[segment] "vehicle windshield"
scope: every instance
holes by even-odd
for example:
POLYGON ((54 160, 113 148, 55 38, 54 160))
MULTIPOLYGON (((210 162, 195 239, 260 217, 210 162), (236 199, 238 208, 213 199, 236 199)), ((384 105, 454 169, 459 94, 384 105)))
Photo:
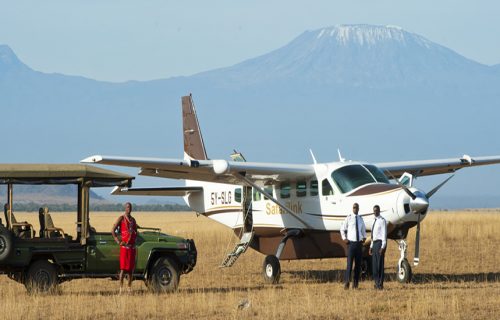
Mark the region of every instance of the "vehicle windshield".
POLYGON ((349 165, 335 170, 332 174, 332 178, 339 188, 342 193, 348 192, 363 185, 377 182, 384 183, 388 183, 388 181, 384 174, 376 167, 371 165, 349 165))

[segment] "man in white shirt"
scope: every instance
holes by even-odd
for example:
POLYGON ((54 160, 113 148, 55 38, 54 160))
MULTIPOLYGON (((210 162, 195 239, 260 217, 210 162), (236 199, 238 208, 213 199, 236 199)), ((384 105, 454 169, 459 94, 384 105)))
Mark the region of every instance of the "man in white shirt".
POLYGON ((387 225, 386 221, 380 214, 380 207, 376 204, 373 209, 375 217, 373 224, 371 233, 372 241, 370 245, 370 249, 369 253, 372 257, 373 278, 375 283, 374 287, 379 290, 383 290, 384 274, 384 267, 385 251, 387 243, 387 225))
POLYGON ((359 209, 358 203, 353 203, 353 213, 347 216, 341 227, 341 236, 344 242, 348 245, 347 264, 347 268, 345 274, 344 289, 349 289, 353 259, 354 261, 354 271, 353 288, 357 289, 360 275, 362 258, 362 246, 366 238, 366 230, 363 218, 358 215, 359 209))

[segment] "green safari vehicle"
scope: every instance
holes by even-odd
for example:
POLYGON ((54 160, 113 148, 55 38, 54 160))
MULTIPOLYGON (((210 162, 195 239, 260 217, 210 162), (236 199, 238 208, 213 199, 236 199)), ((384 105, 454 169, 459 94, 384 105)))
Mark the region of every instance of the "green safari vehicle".
MULTIPOLYGON (((117 172, 82 164, 0 164, 0 185, 7 185, 7 201, 4 207, 4 217, 0 218, 0 273, 6 274, 10 278, 25 285, 28 292, 47 292, 54 291, 59 283, 78 278, 117 278, 119 269, 119 249, 110 232, 97 232, 91 226, 89 214, 89 202, 90 188, 97 187, 130 186, 133 177, 117 172), (75 215, 76 237, 71 236, 55 225, 47 208, 41 208, 39 214, 40 230, 35 230, 31 222, 17 220, 13 211, 15 185, 35 185, 72 184, 77 185, 77 211, 75 215)), ((190 273, 196 264, 197 253, 194 241, 161 233, 158 228, 139 228, 136 244, 137 254, 134 278, 144 280, 148 288, 155 293, 170 292, 177 290, 181 274, 190 273)))

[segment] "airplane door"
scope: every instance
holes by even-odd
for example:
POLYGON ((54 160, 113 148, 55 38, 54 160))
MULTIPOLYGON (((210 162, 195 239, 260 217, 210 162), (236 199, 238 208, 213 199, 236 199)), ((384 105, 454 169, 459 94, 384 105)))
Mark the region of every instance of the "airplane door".
POLYGON ((340 205, 340 201, 341 201, 339 197, 336 193, 329 180, 326 178, 319 182, 319 186, 321 209, 322 213, 326 215, 338 214, 338 209, 340 205))
POLYGON ((248 186, 243 186, 243 197, 242 206, 244 222, 244 232, 248 232, 252 231, 253 227, 252 203, 252 188, 248 186))

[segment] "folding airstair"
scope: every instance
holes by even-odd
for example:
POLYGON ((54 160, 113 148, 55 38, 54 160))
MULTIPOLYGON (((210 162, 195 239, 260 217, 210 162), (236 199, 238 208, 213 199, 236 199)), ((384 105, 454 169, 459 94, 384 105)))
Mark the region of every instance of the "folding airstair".
MULTIPOLYGON (((243 209, 244 215, 243 220, 244 222, 241 231, 243 234, 240 233, 240 241, 235 245, 233 250, 226 255, 223 261, 219 267, 222 268, 231 267, 237 260, 247 249, 252 240, 254 235, 253 228, 252 205, 252 189, 249 187, 243 187, 243 209)), ((242 162, 246 161, 245 157, 234 149, 234 153, 230 155, 233 161, 242 162)))
POLYGON ((253 229, 252 231, 243 233, 239 243, 235 246, 232 252, 228 253, 224 260, 219 267, 222 268, 230 267, 236 262, 240 255, 244 253, 247 249, 249 245, 252 240, 254 234, 253 229))

